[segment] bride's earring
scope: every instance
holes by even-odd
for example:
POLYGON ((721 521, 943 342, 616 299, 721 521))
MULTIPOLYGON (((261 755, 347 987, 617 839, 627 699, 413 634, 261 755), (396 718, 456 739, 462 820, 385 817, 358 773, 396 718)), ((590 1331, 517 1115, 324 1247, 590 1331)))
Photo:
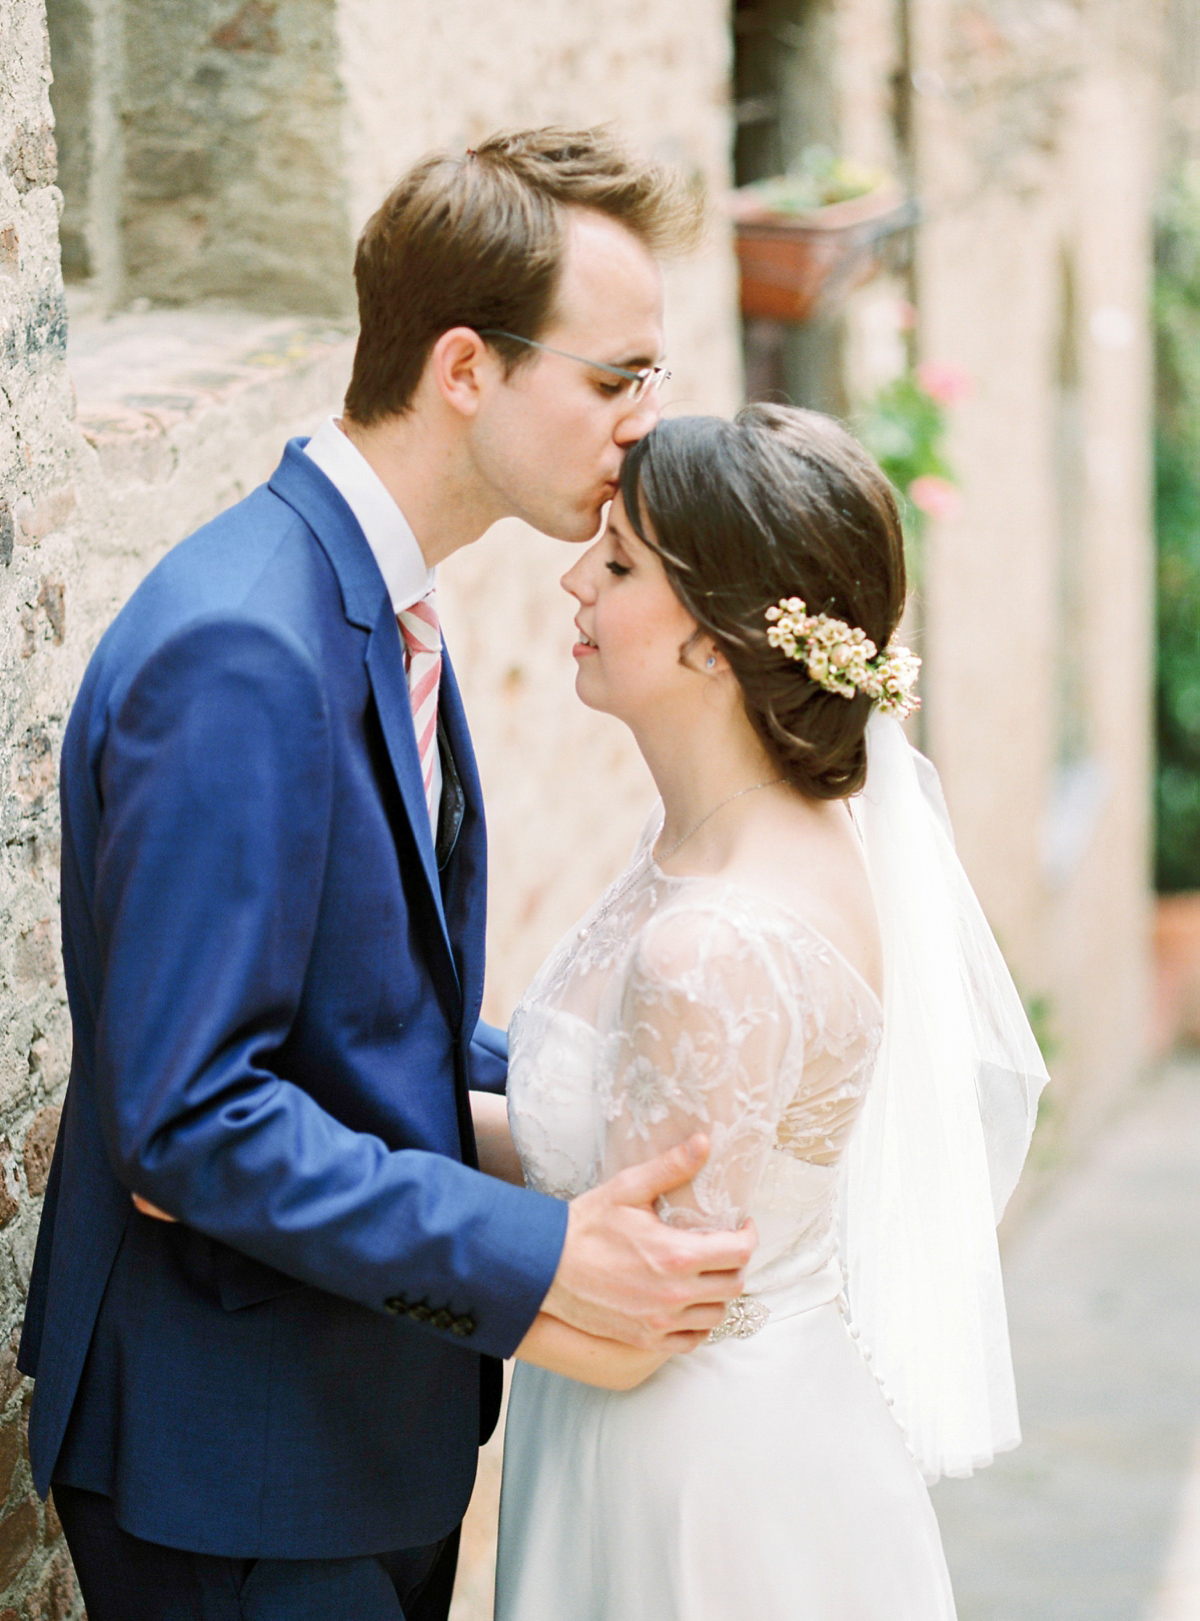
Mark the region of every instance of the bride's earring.
POLYGON ((714 669, 717 661, 715 655, 710 654, 705 661, 705 667, 708 669, 714 669))

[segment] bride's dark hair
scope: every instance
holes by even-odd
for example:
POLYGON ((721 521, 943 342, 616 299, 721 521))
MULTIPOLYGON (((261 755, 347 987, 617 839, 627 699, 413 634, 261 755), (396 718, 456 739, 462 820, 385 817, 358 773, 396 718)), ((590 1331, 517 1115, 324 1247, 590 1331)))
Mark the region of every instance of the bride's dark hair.
POLYGON ((802 597, 809 614, 824 613, 863 629, 880 650, 887 646, 900 620, 907 594, 902 533, 893 487, 863 448, 832 419, 811 411, 769 404, 746 406, 732 421, 707 416, 664 420, 627 453, 620 482, 627 515, 637 535, 659 555, 677 598, 724 653, 741 688, 747 715, 781 774, 804 794, 821 800, 848 796, 862 787, 866 772, 865 729, 872 701, 862 693, 849 699, 825 690, 767 640, 765 610, 782 597, 802 597))

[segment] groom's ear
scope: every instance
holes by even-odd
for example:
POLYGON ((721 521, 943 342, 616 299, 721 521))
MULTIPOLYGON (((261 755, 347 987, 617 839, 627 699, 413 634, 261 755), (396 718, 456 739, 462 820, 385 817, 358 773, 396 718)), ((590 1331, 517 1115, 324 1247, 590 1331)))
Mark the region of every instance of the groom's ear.
POLYGON ((484 388, 500 379, 500 361, 474 330, 468 327, 455 327, 444 332, 432 347, 427 364, 425 381, 431 384, 447 405, 464 417, 472 417, 478 413, 484 388))

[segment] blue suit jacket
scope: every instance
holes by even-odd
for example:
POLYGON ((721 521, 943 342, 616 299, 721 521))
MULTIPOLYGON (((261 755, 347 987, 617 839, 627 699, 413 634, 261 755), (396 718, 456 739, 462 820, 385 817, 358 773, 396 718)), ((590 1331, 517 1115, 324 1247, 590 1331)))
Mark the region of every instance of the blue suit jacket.
POLYGON ((485 841, 479 786, 454 675, 445 663, 441 701, 445 745, 460 786, 455 844, 439 869, 426 811, 398 629, 371 549, 341 495, 293 441, 271 482, 178 546, 145 580, 93 655, 69 722, 61 762, 63 955, 75 1037, 71 1076, 38 1242, 19 1365, 36 1378, 29 1442, 38 1490, 56 1478, 110 1494, 126 1530, 166 1545, 236 1557, 344 1557, 433 1541, 457 1524, 471 1493, 480 1428, 481 1363, 513 1352, 552 1281, 565 1231, 565 1205, 478 1173, 467 1087, 503 1087, 503 1039, 478 1024, 484 969, 485 841), (171 1227, 133 1212, 130 1189, 167 1208, 182 1224, 171 1227))

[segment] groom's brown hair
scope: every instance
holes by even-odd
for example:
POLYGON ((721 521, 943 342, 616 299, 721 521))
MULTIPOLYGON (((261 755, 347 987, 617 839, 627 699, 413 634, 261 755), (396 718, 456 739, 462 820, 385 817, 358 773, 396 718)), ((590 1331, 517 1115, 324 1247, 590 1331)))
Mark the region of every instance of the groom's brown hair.
MULTIPOLYGON (((431 349, 442 333, 456 326, 496 329, 535 340, 550 318, 566 248, 565 207, 594 209, 621 223, 656 253, 686 248, 698 238, 703 216, 702 190, 676 172, 631 156, 606 129, 543 128, 495 135, 461 156, 433 155, 422 160, 400 180, 362 231, 354 260, 361 329, 344 410, 362 426, 408 410, 431 349)), ((489 338, 509 370, 529 360, 534 351, 502 338, 489 338)))

